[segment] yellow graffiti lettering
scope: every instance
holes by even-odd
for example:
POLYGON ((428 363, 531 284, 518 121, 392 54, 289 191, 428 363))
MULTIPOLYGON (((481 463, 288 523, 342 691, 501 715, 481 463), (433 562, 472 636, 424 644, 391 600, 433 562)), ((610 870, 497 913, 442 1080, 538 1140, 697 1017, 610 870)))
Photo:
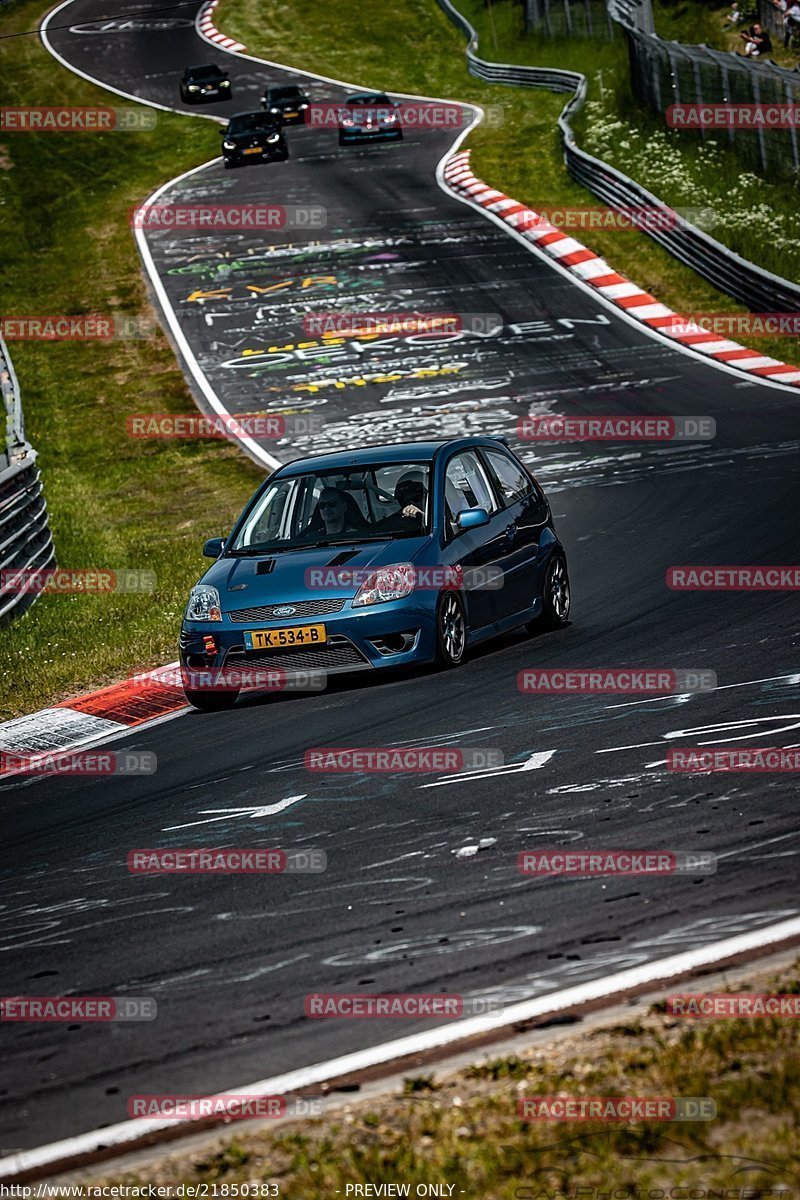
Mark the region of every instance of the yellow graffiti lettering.
POLYGON ((205 291, 199 290, 195 291, 187 298, 189 302, 198 302, 207 299, 223 299, 228 297, 231 292, 232 288, 227 288, 211 291, 205 291))
POLYGON ((246 285, 247 289, 254 293, 265 294, 279 290, 292 287, 294 282, 291 280, 286 280, 264 287, 256 285, 246 285))

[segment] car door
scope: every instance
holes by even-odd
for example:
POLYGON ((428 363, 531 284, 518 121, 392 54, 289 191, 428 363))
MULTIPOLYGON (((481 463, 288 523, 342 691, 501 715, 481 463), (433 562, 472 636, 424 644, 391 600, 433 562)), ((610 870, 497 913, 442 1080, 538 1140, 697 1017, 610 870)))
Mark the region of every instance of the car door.
POLYGON ((462 450, 452 455, 445 467, 444 518, 449 549, 448 562, 461 567, 464 577, 464 586, 470 629, 477 630, 491 624, 502 616, 503 606, 498 601, 504 590, 505 573, 509 566, 512 547, 507 534, 508 516, 500 507, 484 467, 475 450, 462 450), (468 530, 459 530, 455 520, 460 511, 484 507, 490 516, 488 525, 468 530), (502 586, 497 586, 498 578, 502 586))
POLYGON ((529 610, 541 590, 541 578, 540 541, 548 516, 547 504, 540 490, 512 455, 500 449, 482 447, 481 452, 505 515, 509 542, 504 604, 505 616, 529 610))

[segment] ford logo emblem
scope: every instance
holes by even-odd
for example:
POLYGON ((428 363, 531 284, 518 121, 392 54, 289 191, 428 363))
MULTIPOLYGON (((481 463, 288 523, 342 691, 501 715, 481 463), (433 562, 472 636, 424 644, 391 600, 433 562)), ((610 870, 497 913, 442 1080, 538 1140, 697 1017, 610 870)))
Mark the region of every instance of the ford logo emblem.
POLYGON ((296 612, 296 607, 289 605, 284 605, 273 608, 273 615, 279 617, 290 616, 296 612))

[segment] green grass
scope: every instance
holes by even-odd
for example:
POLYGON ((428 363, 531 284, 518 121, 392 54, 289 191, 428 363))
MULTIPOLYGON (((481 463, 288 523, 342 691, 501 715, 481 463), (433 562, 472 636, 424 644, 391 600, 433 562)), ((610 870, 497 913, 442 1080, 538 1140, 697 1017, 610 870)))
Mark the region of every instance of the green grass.
MULTIPOLYGON (((794 1194, 798 1183, 796 1131, 800 1114, 800 1063, 797 1022, 787 1018, 688 1022, 665 1016, 654 1007, 644 1018, 617 1027, 574 1032, 565 1040, 471 1066, 454 1075, 408 1079, 400 1093, 359 1104, 357 1097, 341 1112, 288 1129, 241 1133, 214 1154, 186 1151, 152 1166, 145 1177, 136 1173, 103 1177, 107 1184, 226 1184, 230 1196, 236 1183, 271 1183, 286 1200, 329 1200, 357 1184, 409 1184, 412 1197, 421 1183, 455 1184, 452 1195, 491 1200, 561 1200, 565 1197, 710 1196, 755 1199, 794 1194), (516 1115, 519 1097, 556 1095, 581 1096, 706 1096, 717 1104, 717 1117, 711 1121, 622 1124, 529 1122, 516 1115)), ((736 987, 735 991, 793 992, 800 984, 797 964, 777 977, 761 975, 736 987)))
MULTIPOLYGON (((22 393, 27 435, 38 451, 59 565, 72 568, 129 568, 154 571, 158 580, 153 595, 42 596, 24 617, 3 629, 0 663, 3 681, 0 718, 10 717, 176 657, 177 634, 187 591, 203 568, 202 539, 225 531, 261 475, 230 443, 133 441, 126 435, 125 416, 136 411, 190 412, 195 408, 167 339, 157 327, 152 338, 101 343, 10 343, 22 393)), ((160 183, 218 153, 216 126, 201 120, 159 112, 155 130, 137 133, 8 133, 0 136, 0 244, 4 315, 98 313, 152 317, 127 213, 160 183)), ((33 35, 0 41, 0 61, 7 104, 117 105, 124 103, 61 68, 33 35)), ((3 6, 4 33, 35 29, 48 6, 37 0, 18 0, 3 6)))
MULTIPOLYGON (((356 0, 341 0, 318 22, 316 0, 294 0, 280 5, 271 0, 223 0, 215 15, 218 27, 241 40, 250 52, 362 85, 502 106, 504 120, 500 127, 479 126, 469 137, 474 172, 485 181, 534 207, 597 206, 597 198, 573 181, 567 173, 555 122, 567 98, 537 89, 526 90, 484 85, 468 74, 464 56, 465 39, 432 0, 396 0, 391 6, 363 8, 356 0)), ((634 118, 645 141, 663 128, 650 114, 636 109, 628 81, 625 41, 585 41, 524 36, 522 6, 510 0, 495 0, 490 9, 479 0, 457 0, 460 8, 480 33, 480 53, 487 58, 579 70, 588 76, 590 101, 600 106, 594 122, 634 118)), ((581 230, 579 239, 677 312, 746 312, 745 308, 717 290, 643 234, 630 231, 581 230)), ((731 245, 745 255, 754 252, 753 231, 763 239, 755 246, 761 262, 781 272, 791 260, 795 249, 777 251, 767 225, 761 220, 755 228, 752 221, 730 234, 731 245)), ((733 155, 725 155, 724 168, 717 164, 705 172, 708 194, 699 186, 705 204, 714 205, 709 181, 723 180, 717 206, 723 210, 742 168, 733 155)), ((738 337, 734 339, 782 360, 800 362, 800 347, 795 337, 738 337)), ((794 215, 797 195, 791 184, 755 181, 767 203, 794 215)), ((656 194, 675 204, 688 203, 663 193, 663 173, 656 164, 650 184, 656 194)), ((586 117, 575 123, 580 145, 586 143, 586 117)), ((800 235, 796 259, 800 279, 800 235)), ((697 154, 692 145, 684 153, 697 154)))

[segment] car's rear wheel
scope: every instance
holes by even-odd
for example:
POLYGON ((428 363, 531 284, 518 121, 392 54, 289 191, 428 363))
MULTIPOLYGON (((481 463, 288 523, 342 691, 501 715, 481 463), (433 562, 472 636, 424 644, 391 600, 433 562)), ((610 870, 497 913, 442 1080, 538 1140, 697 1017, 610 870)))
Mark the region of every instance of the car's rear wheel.
POLYGON ((437 666, 449 668, 458 666, 463 659, 466 647, 467 626, 463 602, 457 592, 445 592, 440 599, 436 619, 437 624, 436 633, 437 642, 436 653, 437 666))
POLYGON ((238 691, 227 690, 223 691, 199 691, 184 687, 184 691, 188 702, 196 708, 202 711, 219 711, 230 709, 238 698, 238 691))
POLYGON ((541 616, 528 624, 529 631, 562 628, 568 624, 571 600, 569 578, 566 560, 560 552, 556 551, 551 556, 546 570, 543 591, 541 616))

